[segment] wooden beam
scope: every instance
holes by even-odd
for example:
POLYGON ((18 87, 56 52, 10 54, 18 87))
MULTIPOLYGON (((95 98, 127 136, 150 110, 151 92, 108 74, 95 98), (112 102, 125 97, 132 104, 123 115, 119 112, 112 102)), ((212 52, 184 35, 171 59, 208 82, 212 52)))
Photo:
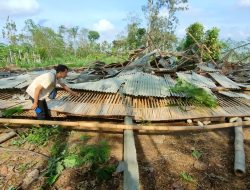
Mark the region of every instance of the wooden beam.
POLYGON ((129 125, 114 123, 95 122, 85 121, 79 121, 75 122, 65 121, 60 121, 40 120, 18 119, 14 119, 0 118, 0 123, 12 124, 29 125, 59 125, 65 128, 69 129, 96 130, 101 130, 106 129, 110 130, 114 129, 127 130, 125 129, 134 130, 155 131, 181 131, 202 130, 206 130, 213 129, 226 128, 238 126, 250 126, 250 121, 246 121, 230 123, 224 123, 207 125, 201 126, 203 127, 197 126, 168 126, 146 125, 129 125))

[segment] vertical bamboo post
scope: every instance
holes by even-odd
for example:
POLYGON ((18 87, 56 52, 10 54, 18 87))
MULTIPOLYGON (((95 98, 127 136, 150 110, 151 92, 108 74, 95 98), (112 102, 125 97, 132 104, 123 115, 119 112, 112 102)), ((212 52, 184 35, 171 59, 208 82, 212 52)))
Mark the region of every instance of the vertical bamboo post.
MULTIPOLYGON (((235 157, 234 168, 234 172, 236 176, 240 176, 241 177, 245 175, 246 171, 245 160, 244 143, 244 139, 242 126, 236 126, 238 127, 234 127, 235 133, 235 139, 234 143, 235 149, 235 157)), ((238 117, 237 122, 242 122, 242 119, 238 117)))

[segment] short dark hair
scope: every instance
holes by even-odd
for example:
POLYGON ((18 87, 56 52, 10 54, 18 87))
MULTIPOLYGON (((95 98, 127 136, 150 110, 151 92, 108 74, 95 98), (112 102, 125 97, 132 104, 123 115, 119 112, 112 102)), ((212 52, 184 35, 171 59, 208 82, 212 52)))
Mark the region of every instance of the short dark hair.
POLYGON ((65 65, 60 64, 54 67, 54 68, 56 71, 56 73, 63 72, 66 70, 69 70, 67 66, 65 65))

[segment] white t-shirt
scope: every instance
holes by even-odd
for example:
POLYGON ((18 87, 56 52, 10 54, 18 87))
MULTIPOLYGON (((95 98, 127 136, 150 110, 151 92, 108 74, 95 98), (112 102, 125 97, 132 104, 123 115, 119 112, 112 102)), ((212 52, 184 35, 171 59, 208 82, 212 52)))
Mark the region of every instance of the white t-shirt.
POLYGON ((49 72, 41 75, 35 78, 31 84, 30 84, 26 90, 27 93, 33 98, 34 98, 34 95, 36 87, 40 84, 43 87, 40 92, 39 96, 39 100, 41 100, 45 99, 56 86, 57 83, 61 85, 63 82, 59 79, 58 81, 56 78, 56 74, 51 72, 49 72))

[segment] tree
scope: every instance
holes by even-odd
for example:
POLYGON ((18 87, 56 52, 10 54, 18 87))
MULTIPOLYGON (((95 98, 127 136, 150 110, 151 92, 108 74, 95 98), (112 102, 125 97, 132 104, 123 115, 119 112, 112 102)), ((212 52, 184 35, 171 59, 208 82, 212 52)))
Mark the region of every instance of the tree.
POLYGON ((98 32, 96 31, 91 30, 91 31, 88 32, 88 38, 90 41, 92 43, 97 40, 98 40, 100 36, 98 32))
POLYGON ((76 27, 73 27, 69 29, 68 30, 69 35, 72 39, 73 38, 72 46, 73 48, 75 57, 76 57, 76 53, 77 49, 76 39, 78 34, 79 27, 78 26, 74 26, 76 27))
POLYGON ((187 0, 148 0, 147 6, 143 6, 143 10, 145 14, 148 24, 147 35, 148 33, 147 42, 147 46, 156 46, 162 49, 171 48, 173 43, 176 41, 176 36, 175 38, 174 32, 178 23, 178 18, 176 17, 176 13, 183 10, 187 9, 187 0))
POLYGON ((218 60, 220 56, 222 45, 218 38, 219 36, 219 32, 220 30, 218 28, 214 27, 206 32, 205 41, 204 43, 208 49, 209 49, 211 53, 206 52, 204 55, 204 59, 206 60, 210 59, 209 58, 208 54, 211 54, 210 55, 214 60, 218 60))
MULTIPOLYGON (((195 23, 190 25, 186 30, 187 31, 186 34, 186 38, 184 44, 184 49, 187 49, 195 44, 197 43, 195 42, 202 43, 204 39, 203 40, 204 36, 204 28, 202 24, 197 22, 195 23)), ((197 46, 196 49, 198 48, 197 46)))
POLYGON ((211 59, 218 60, 220 56, 222 45, 218 38, 219 36, 219 29, 217 28, 213 28, 204 32, 204 28, 202 24, 197 22, 195 23, 190 25, 186 30, 186 35, 184 43, 184 50, 186 50, 189 48, 193 49, 192 50, 191 54, 198 54, 202 59, 202 60, 206 61, 211 59))
POLYGON ((9 43, 9 44, 14 45, 18 44, 17 43, 18 37, 17 39, 16 31, 17 31, 15 22, 11 20, 10 20, 9 16, 6 21, 6 23, 2 30, 2 34, 3 38, 7 39, 9 43))

